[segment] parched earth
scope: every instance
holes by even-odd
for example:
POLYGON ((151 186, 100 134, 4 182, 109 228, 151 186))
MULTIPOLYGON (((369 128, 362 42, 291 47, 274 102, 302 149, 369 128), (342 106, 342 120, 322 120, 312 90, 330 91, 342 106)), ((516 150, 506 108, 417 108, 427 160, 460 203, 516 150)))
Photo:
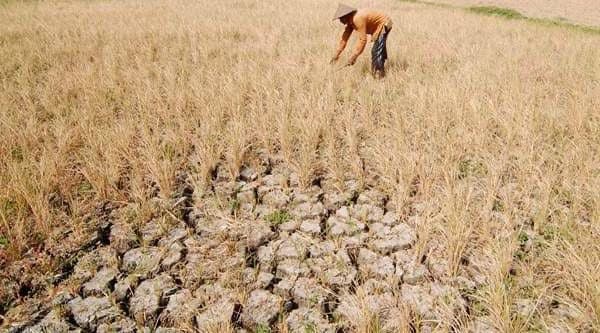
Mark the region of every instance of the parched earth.
MULTIPOLYGON (((476 267, 472 262, 463 276, 451 278, 444 258, 420 255, 415 248, 417 218, 396 213, 382 193, 349 180, 341 185, 324 180, 317 181, 307 189, 302 189, 295 174, 282 167, 258 169, 244 168, 238 181, 216 176, 211 194, 197 198, 189 186, 183 186, 178 195, 169 202, 155 200, 156 213, 148 223, 135 223, 131 208, 126 206, 107 207, 97 243, 81 252, 64 270, 46 297, 34 297, 22 304, 8 310, 6 318, 22 318, 5 324, 7 332, 168 332, 183 331, 219 332, 228 327, 237 332, 281 331, 284 326, 291 332, 338 332, 358 330, 372 319, 378 321, 384 330, 397 331, 406 327, 424 332, 432 331, 436 323, 468 310, 470 303, 468 295, 482 283, 476 267)), ((474 325, 474 331, 485 331, 489 328, 474 325)))

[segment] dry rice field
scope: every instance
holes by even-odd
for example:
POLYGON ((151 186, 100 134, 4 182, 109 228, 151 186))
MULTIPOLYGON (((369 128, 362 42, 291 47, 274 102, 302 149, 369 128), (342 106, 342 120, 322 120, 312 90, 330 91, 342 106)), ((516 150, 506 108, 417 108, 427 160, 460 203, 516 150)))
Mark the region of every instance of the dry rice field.
MULTIPOLYGON (((341 69, 328 63, 343 27, 330 19, 337 4, 330 1, 224 0, 220 1, 128 0, 120 1, 2 1, 0 9, 0 331, 295 332, 600 332, 600 35, 517 20, 506 20, 449 8, 389 0, 375 2, 395 20, 388 42, 388 76, 380 81, 369 76, 369 48, 352 67, 341 69)), ((529 15, 563 16, 585 24, 597 24, 598 7, 588 0, 553 6, 522 0, 515 8, 529 15)), ((492 3, 512 7, 507 0, 492 3)), ((356 5, 376 5, 371 0, 356 5)))

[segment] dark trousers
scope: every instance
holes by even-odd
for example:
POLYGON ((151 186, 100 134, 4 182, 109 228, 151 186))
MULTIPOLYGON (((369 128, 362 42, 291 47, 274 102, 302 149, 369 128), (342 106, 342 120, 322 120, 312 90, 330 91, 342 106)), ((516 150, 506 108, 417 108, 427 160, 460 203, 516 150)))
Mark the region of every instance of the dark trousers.
POLYGON ((375 41, 371 51, 372 55, 372 71, 373 75, 377 75, 384 76, 385 74, 384 64, 387 59, 387 50, 386 43, 388 35, 391 30, 392 29, 385 26, 379 35, 377 40, 375 41))

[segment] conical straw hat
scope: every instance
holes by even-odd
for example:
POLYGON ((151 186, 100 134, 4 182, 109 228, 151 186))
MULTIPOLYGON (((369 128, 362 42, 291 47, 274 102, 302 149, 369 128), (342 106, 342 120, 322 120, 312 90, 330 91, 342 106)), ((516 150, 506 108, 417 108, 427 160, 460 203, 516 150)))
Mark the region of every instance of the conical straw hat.
POLYGON ((340 3, 337 9, 333 19, 334 20, 338 19, 344 16, 352 13, 357 11, 357 9, 340 3))

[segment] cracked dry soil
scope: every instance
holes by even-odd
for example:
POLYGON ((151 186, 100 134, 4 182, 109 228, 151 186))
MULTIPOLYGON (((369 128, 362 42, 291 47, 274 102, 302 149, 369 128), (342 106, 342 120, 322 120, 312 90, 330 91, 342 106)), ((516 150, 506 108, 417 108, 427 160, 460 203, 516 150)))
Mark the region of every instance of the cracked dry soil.
MULTIPOLYGON (((398 331, 405 327, 423 332, 432 331, 438 321, 450 312, 468 311, 469 302, 465 293, 478 286, 477 277, 470 274, 450 279, 443 258, 418 256, 414 246, 418 236, 414 219, 396 213, 383 194, 367 187, 361 188, 355 180, 346 181, 343 188, 324 179, 307 189, 300 188, 297 175, 283 168, 258 172, 246 167, 237 181, 216 176, 211 194, 195 200, 191 188, 185 188, 166 206, 179 208, 179 218, 174 214, 159 214, 146 224, 136 225, 129 222, 127 207, 113 207, 104 230, 106 240, 79 256, 75 264, 56 283, 50 301, 33 298, 17 308, 28 314, 27 320, 9 324, 4 328, 9 332, 175 332, 186 331, 217 332, 221 331, 250 332, 281 331, 283 327, 292 332, 348 332, 357 330, 361 320, 375 317, 385 330, 398 331)), ((166 205, 156 200, 157 208, 166 205)))

